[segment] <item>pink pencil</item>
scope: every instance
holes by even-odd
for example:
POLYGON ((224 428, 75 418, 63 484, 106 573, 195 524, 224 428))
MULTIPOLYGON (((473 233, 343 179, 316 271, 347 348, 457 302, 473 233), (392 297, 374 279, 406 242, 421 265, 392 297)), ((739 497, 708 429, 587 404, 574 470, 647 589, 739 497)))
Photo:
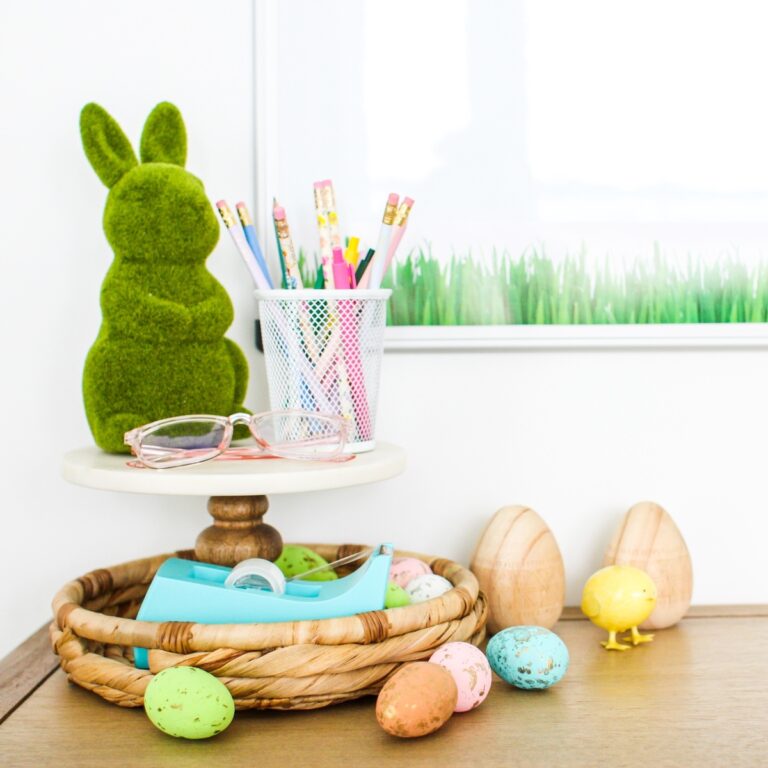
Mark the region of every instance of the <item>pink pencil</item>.
POLYGON ((393 260, 407 225, 408 216, 414 203, 413 199, 406 197, 399 207, 396 215, 392 237, 387 254, 384 270, 385 275, 393 260))

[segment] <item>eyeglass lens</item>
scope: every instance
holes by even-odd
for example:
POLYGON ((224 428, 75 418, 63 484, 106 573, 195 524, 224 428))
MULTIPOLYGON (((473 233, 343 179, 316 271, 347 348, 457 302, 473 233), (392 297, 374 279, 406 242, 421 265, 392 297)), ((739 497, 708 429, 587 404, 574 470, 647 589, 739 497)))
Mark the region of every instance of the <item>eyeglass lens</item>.
POLYGON ((222 444, 227 426, 226 420, 201 419, 185 419, 159 426, 152 431, 143 435, 140 448, 140 458, 146 463, 156 466, 169 466, 195 463, 213 458, 223 450, 222 444))
POLYGON ((266 444, 265 448, 272 454, 289 458, 310 459, 334 456, 340 453, 344 445, 344 426, 339 420, 318 414, 290 412, 274 412, 253 419, 251 429, 257 440, 266 444))

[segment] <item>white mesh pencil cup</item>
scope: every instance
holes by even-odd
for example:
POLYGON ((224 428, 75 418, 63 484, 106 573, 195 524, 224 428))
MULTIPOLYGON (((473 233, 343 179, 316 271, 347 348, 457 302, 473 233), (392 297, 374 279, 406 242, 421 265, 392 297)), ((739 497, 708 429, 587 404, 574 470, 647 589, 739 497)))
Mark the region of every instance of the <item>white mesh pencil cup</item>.
POLYGON ((271 409, 294 409, 340 415, 347 419, 349 426, 347 451, 358 453, 375 448, 375 426, 386 315, 386 303, 392 291, 386 289, 370 290, 327 290, 301 289, 256 291, 265 357, 271 409))

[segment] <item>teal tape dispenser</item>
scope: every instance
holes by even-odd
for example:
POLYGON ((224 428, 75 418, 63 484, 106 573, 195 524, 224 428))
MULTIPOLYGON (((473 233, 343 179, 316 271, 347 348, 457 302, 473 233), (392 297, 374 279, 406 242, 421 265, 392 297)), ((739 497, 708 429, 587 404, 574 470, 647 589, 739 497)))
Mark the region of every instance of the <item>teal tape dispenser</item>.
MULTIPOLYGON (((171 557, 160 566, 150 585, 137 616, 142 621, 182 621, 200 623, 265 623, 336 618, 383 609, 393 551, 392 544, 382 544, 377 547, 354 554, 286 580, 279 568, 272 562, 256 558, 243 561, 233 568, 171 557), (363 559, 364 563, 350 575, 331 581, 309 581, 307 576, 363 559)), ((136 668, 149 669, 147 649, 136 647, 134 651, 136 668)))

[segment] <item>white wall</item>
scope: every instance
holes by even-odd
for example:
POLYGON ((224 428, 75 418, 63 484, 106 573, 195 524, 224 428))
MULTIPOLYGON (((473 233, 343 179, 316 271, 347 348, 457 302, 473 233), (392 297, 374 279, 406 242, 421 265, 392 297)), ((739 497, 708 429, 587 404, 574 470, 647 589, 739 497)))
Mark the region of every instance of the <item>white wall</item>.
MULTIPOLYGON (((136 147, 146 115, 157 102, 168 99, 179 105, 188 127, 188 168, 204 180, 210 197, 253 200, 252 4, 247 0, 218 4, 177 0, 105 3, 94 0, 0 3, 0 167, 4 181, 0 188, 0 250, 3 267, 2 327, 4 358, 0 400, 5 411, 5 439, 0 447, 5 530, 0 538, 0 656, 47 619, 49 601, 59 584, 91 567, 192 541, 192 532, 206 521, 204 506, 182 499, 166 500, 104 494, 68 486, 59 477, 59 459, 67 448, 91 442, 82 407, 80 384, 83 359, 100 326, 99 288, 112 256, 100 225, 107 192, 85 159, 79 139, 79 111, 86 102, 97 101, 113 114, 136 147)), ((247 348, 254 328, 249 310, 251 281, 223 236, 208 266, 225 285, 239 310, 230 335, 247 348)), ((258 390, 258 373, 252 379, 253 392, 258 390)))
MULTIPOLYGON (((189 545, 208 520, 203 499, 146 497, 95 491, 67 485, 58 477, 61 453, 91 440, 80 401, 82 362, 99 326, 98 291, 111 256, 99 224, 106 192, 85 161, 78 137, 78 111, 90 99, 104 104, 136 142, 146 115, 156 102, 169 98, 181 107, 189 132, 189 168, 205 180, 210 196, 252 200, 251 6, 244 0, 220 6, 202 2, 60 3, 35 1, 0 9, 1 136, 0 251, 5 272, 2 317, 4 361, 0 390, 6 425, 0 467, 5 502, 0 550, 0 656, 47 620, 50 598, 63 582, 92 568, 189 545)), ((362 541, 392 540, 400 546, 466 560, 485 520, 503 503, 529 503, 553 527, 567 563, 569 603, 576 602, 583 580, 597 564, 614 526, 629 505, 647 497, 666 505, 687 538, 694 560, 696 602, 766 602, 768 595, 762 557, 768 527, 764 483, 768 412, 764 405, 765 351, 561 352, 390 354, 385 361, 379 436, 405 446, 410 464, 403 476, 379 485, 294 497, 274 497, 268 518, 291 540, 362 541)), ((251 346, 252 314, 249 280, 224 237, 208 264, 232 295, 237 315, 230 335, 242 344, 253 366, 249 405, 264 405, 263 363, 251 346)))

